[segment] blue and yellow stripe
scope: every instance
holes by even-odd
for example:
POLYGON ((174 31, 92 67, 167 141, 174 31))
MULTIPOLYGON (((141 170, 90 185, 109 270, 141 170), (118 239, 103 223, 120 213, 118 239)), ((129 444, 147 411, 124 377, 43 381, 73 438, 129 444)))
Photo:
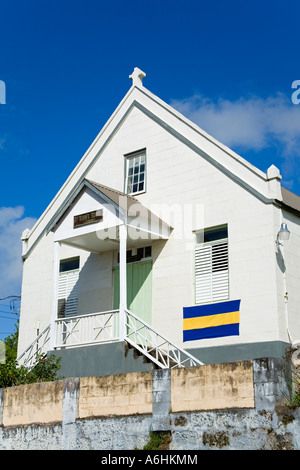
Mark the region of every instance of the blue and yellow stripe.
POLYGON ((240 309, 240 300, 223 302, 183 308, 183 341, 189 341, 202 339, 236 335, 239 335, 240 309))

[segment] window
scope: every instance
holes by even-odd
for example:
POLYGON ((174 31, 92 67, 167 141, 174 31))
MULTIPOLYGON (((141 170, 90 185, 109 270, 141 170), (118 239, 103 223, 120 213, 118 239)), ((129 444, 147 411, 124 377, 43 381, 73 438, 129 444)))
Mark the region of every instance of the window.
POLYGON ((58 305, 57 318, 63 318, 67 316, 72 316, 77 314, 78 302, 78 289, 79 267, 79 257, 75 257, 77 258, 73 258, 60 261, 59 273, 58 290, 58 305))
POLYGON ((133 154, 127 155, 125 156, 126 160, 125 177, 125 192, 128 194, 134 194, 145 191, 146 169, 146 155, 145 151, 144 151, 133 154))
MULTIPOLYGON (((127 250, 126 255, 127 255, 126 259, 127 263, 130 263, 140 261, 147 258, 151 258, 152 254, 152 248, 151 246, 147 246, 147 247, 138 248, 137 247, 135 255, 133 252, 133 250, 127 250)), ((118 254, 118 264, 119 262, 119 252, 118 254)))
POLYGON ((196 303, 203 303, 213 301, 225 300, 229 298, 228 241, 228 237, 227 226, 223 226, 205 230, 196 234, 195 261, 195 291, 196 303))
POLYGON ((59 273, 77 269, 79 269, 79 257, 75 257, 77 258, 73 258, 65 260, 61 260, 60 263, 59 273))

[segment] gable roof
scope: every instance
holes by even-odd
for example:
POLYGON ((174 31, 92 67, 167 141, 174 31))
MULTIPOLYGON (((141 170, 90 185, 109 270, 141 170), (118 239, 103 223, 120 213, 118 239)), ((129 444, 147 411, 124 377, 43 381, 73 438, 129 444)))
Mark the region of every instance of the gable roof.
MULTIPOLYGON (((159 98, 143 86, 142 81, 145 74, 136 67, 131 77, 133 82, 131 87, 68 178, 29 233, 27 241, 28 252, 23 255, 25 259, 43 235, 49 232, 49 226, 61 210, 73 197, 78 191, 89 171, 101 155, 110 141, 114 136, 131 111, 135 107, 156 122, 170 133, 237 183, 265 203, 281 204, 283 196, 281 192, 279 170, 277 175, 270 177, 204 131, 192 122, 159 98), (274 184, 267 184, 271 179, 274 184)), ((102 191, 116 191, 109 189, 102 187, 102 191)), ((291 200, 284 192, 286 200, 291 200)))

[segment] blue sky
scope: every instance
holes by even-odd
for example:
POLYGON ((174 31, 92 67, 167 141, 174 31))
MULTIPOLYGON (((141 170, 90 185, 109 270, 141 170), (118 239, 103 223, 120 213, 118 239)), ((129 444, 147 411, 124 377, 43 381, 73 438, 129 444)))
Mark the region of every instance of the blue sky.
MULTIPOLYGON (((143 82, 148 89, 178 109, 207 131, 265 172, 272 163, 280 168, 285 186, 300 194, 300 107, 292 102, 292 82, 300 79, 299 60, 299 37, 300 3, 296 1, 187 1, 111 2, 88 0, 16 1, 0 3, 0 79, 6 84, 6 104, 0 104, 0 154, 1 168, 0 207, 0 299, 20 293, 21 267, 21 247, 19 239, 23 229, 32 225, 45 209, 130 87, 129 76, 136 65, 147 74, 143 82)), ((0 302, 0 339, 13 332, 16 315, 11 312, 10 298, 0 302)))

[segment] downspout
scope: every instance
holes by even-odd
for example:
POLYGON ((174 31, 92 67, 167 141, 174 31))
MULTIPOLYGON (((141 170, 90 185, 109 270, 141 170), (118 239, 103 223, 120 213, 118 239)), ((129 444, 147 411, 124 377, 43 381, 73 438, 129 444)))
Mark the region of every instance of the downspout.
MULTIPOLYGON (((277 238, 276 242, 278 251, 280 251, 282 258, 284 262, 284 270, 282 274, 283 281, 284 303, 285 317, 287 334, 289 339, 290 343, 293 344, 293 342, 289 327, 289 320, 288 299, 288 294, 286 276, 285 256, 284 255, 284 246, 282 242, 280 242, 277 238)), ((283 221, 282 211, 280 208, 280 226, 283 221)))
POLYGON ((288 303, 288 292, 287 290, 286 275, 284 270, 283 276, 283 280, 284 296, 285 311, 286 325, 287 332, 290 343, 293 344, 293 342, 291 334, 289 328, 289 322, 288 303))
MULTIPOLYGON (((272 165, 267 169, 267 178, 269 191, 274 200, 279 202, 280 205, 282 202, 281 179, 282 179, 279 169, 276 166, 272 165)), ((279 241, 277 235, 276 244, 277 252, 280 252, 284 263, 283 280, 284 302, 285 317, 287 334, 290 342, 292 345, 292 339, 291 334, 289 328, 288 295, 286 277, 286 273, 284 253, 284 248, 283 243, 279 241)), ((279 228, 284 221, 283 220, 282 208, 280 207, 280 221, 279 228)))

